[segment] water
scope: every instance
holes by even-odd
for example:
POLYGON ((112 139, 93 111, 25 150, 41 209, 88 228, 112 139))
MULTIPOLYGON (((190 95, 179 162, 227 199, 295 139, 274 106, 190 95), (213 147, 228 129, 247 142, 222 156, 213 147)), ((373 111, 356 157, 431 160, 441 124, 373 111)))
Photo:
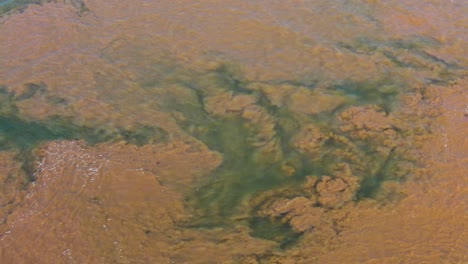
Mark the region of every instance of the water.
MULTIPOLYGON (((431 13, 426 13, 406 2, 339 1, 333 4, 327 1, 303 2, 292 5, 280 2, 242 1, 228 4, 217 1, 202 3, 164 1, 157 3, 80 1, 48 2, 37 6, 35 1, 0 1, 0 14, 23 6, 24 12, 4 15, 0 30, 0 152, 5 154, 2 174, 14 175, 8 169, 17 167, 15 177, 26 174, 22 189, 32 193, 32 200, 10 196, 15 184, 4 183, 6 201, 14 206, 25 203, 17 213, 8 206, 1 212, 5 222, 0 232, 14 232, 3 246, 21 252, 22 234, 14 223, 33 225, 37 208, 55 217, 40 223, 61 221, 66 230, 92 237, 95 247, 88 253, 81 243, 65 239, 63 244, 71 248, 61 259, 65 263, 88 261, 84 256, 103 256, 105 262, 152 262, 171 261, 187 263, 185 245, 212 249, 220 253, 216 261, 248 258, 252 254, 266 261, 271 258, 270 251, 283 255, 312 241, 317 245, 331 241, 345 229, 341 215, 351 215, 370 202, 379 207, 396 204, 405 197, 401 186, 412 179, 424 164, 419 152, 420 140, 431 133, 430 106, 435 101, 430 93, 432 85, 449 86, 466 73, 462 49, 465 40, 459 38, 460 22, 456 16, 458 2, 439 11, 434 7, 445 8, 435 1, 431 13), (426 26, 416 20, 438 15, 445 17, 446 21, 426 26), (263 245, 251 254, 234 249, 244 245, 263 245), (120 233, 111 228, 113 219, 121 220, 120 233), (62 152, 75 158, 70 162, 55 155, 62 152), (83 208, 93 208, 82 216, 75 213, 83 208), (70 186, 58 180, 61 176, 70 178, 70 186), (237 245, 223 249, 225 241, 237 245), (395 15, 403 25, 394 26, 395 15), (55 165, 47 165, 51 158, 57 159, 55 165), (50 143, 80 141, 81 147, 73 143, 50 143), (57 208, 72 208, 62 214, 57 208), (154 203, 151 197, 161 199, 160 204, 154 203), (99 232, 104 224, 106 235, 99 232), (150 250, 161 247, 159 254, 150 250), (151 212, 164 211, 156 217, 151 212), (70 215, 79 219, 73 224, 70 215), (169 196, 158 195, 167 190, 169 196)), ((57 252, 51 249, 49 258, 53 259, 57 252)))
POLYGON ((4 0, 6 1, 2 1, 1 0, 0 5, 6 5, 11 3, 13 1, 11 0, 4 0))
POLYGON ((31 4, 39 4, 46 1, 40 0, 2 0, 4 1, 0 1, 0 15, 1 15, 10 11, 18 9, 25 8, 26 5, 31 4))

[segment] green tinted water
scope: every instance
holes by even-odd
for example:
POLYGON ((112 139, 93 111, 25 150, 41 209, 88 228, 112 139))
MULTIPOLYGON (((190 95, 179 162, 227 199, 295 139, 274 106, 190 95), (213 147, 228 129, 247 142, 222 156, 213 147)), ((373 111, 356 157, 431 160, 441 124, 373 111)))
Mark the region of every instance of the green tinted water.
MULTIPOLYGON (((382 136, 382 131, 371 131, 367 138, 359 138, 350 131, 343 130, 340 115, 352 106, 373 106, 379 114, 398 116, 399 96, 403 93, 411 92, 411 86, 399 75, 370 78, 366 83, 338 79, 325 88, 316 86, 321 80, 280 80, 260 83, 244 79, 239 69, 228 63, 221 63, 214 69, 196 71, 173 65, 158 67, 163 76, 159 78, 147 78, 141 82, 141 89, 163 91, 154 95, 155 104, 163 111, 181 114, 178 123, 186 132, 222 155, 222 164, 211 174, 198 181, 187 195, 187 206, 193 210, 194 217, 189 225, 195 227, 229 226, 238 220, 252 228, 252 235, 277 241, 284 246, 296 241, 298 236, 289 226, 278 219, 260 216, 256 211, 259 203, 281 197, 290 198, 309 195, 317 190, 304 190, 302 185, 307 176, 323 177, 324 175, 336 177, 338 164, 346 164, 360 185, 355 194, 355 200, 376 197, 384 181, 403 181, 408 172, 400 167, 400 161, 413 162, 406 152, 410 145, 406 136, 411 134, 411 128, 402 128, 390 125, 393 137, 382 136), (283 89, 284 85, 293 92, 311 93, 306 102, 311 105, 320 104, 323 94, 339 101, 335 106, 312 113, 305 113, 295 108, 293 98, 286 96, 285 103, 279 104, 262 88, 283 89), (304 151, 293 141, 307 125, 313 127, 322 134, 315 151, 304 151), (221 103, 221 114, 210 108, 209 100, 226 93, 232 98, 242 96, 253 98, 249 104, 233 111, 228 109, 229 100, 221 103), (255 118, 247 117, 246 111, 261 117, 255 118), (393 146, 386 141, 394 141, 393 146)), ((92 144, 101 142, 122 140, 132 144, 143 145, 166 140, 169 134, 155 126, 142 126, 132 132, 110 124, 89 126, 77 123, 74 119, 56 115, 40 121, 30 121, 18 112, 16 104, 23 100, 33 100, 35 95, 46 92, 46 88, 38 84, 29 84, 25 92, 18 96, 4 87, 0 91, 0 150, 17 149, 27 152, 43 141, 62 139, 82 139, 92 144)), ((402 48, 415 50, 405 63, 392 60, 397 68, 413 67, 422 61, 440 67, 433 75, 433 79, 447 81, 454 66, 430 58, 417 49, 421 45, 416 42, 378 45, 364 41, 343 45, 346 49, 364 53, 381 52, 386 54, 402 52, 402 48)), ((66 103, 61 98, 49 96, 49 101, 54 104, 66 103)))
MULTIPOLYGON (((189 133, 223 155, 223 163, 210 175, 199 182, 187 199, 189 207, 194 208, 195 216, 189 226, 202 227, 226 226, 238 221, 248 225, 252 230, 251 235, 276 241, 283 247, 296 242, 300 236, 280 219, 258 215, 256 198, 267 192, 271 193, 265 199, 290 198, 308 195, 309 190, 304 190, 302 184, 307 176, 335 175, 338 164, 347 164, 360 185, 355 194, 355 201, 366 198, 376 198, 380 192, 382 184, 388 181, 402 182, 411 170, 400 165, 414 162, 414 158, 407 155, 411 145, 409 137, 413 133, 411 126, 404 128, 391 124, 392 136, 382 136, 382 131, 370 133, 369 138, 359 139, 350 132, 344 132, 341 128, 340 114, 353 106, 373 106, 386 116, 393 115, 398 118, 400 105, 399 98, 402 94, 412 92, 412 88, 404 78, 385 76, 381 78, 371 78, 365 82, 358 82, 339 80, 327 88, 325 92, 345 98, 336 108, 315 114, 305 114, 296 112, 287 105, 277 107, 263 91, 251 88, 254 84, 228 70, 228 66, 224 65, 221 70, 217 70, 184 80, 183 86, 195 93, 197 99, 190 104, 181 105, 173 104, 171 110, 182 112, 189 118, 181 124, 189 133), (226 91, 231 92, 233 96, 244 95, 252 95, 257 98, 255 105, 264 110, 275 125, 269 142, 276 142, 278 147, 266 152, 254 143, 265 124, 243 118, 241 113, 234 112, 221 117, 208 113, 204 103, 209 96, 226 91), (300 129, 307 125, 314 125, 327 136, 315 157, 299 151, 292 141, 300 129), (292 173, 285 172, 284 165, 294 168, 292 173)), ((422 57, 428 65, 437 65, 441 68, 433 73, 433 79, 446 80, 450 80, 449 69, 458 67, 434 60, 418 51, 416 45, 414 55, 419 61, 422 57)), ((275 83, 286 83, 298 89, 306 87, 310 92, 319 89, 310 81, 308 86, 299 81, 281 81, 266 84, 281 87, 275 83)), ((406 69, 415 65, 395 62, 396 66, 406 69)), ((398 52, 403 47, 397 44, 393 51, 398 52)), ((314 104, 313 96, 309 104, 314 104)))
MULTIPOLYGON (((344 99, 337 107, 314 114, 305 114, 291 109, 288 105, 280 106, 274 104, 264 91, 252 88, 257 84, 244 80, 235 70, 229 70, 229 65, 222 65, 218 69, 192 75, 185 73, 182 81, 176 78, 172 81, 189 96, 181 98, 170 96, 163 98, 165 111, 182 113, 186 118, 178 123, 190 134, 204 143, 211 149, 223 154, 223 162, 212 174, 196 183, 194 189, 187 197, 187 205, 194 210, 195 218, 187 225, 195 227, 204 227, 227 226, 239 220, 251 227, 252 235, 277 241, 282 245, 286 245, 297 240, 298 236, 289 226, 278 219, 258 216, 254 200, 266 192, 273 192, 267 199, 289 197, 306 196, 310 190, 303 190, 302 184, 307 176, 335 175, 337 164, 348 164, 354 176, 361 180, 361 187, 356 192, 356 200, 375 196, 383 182, 391 180, 401 181, 403 177, 398 162, 406 159, 403 155, 405 149, 389 148, 382 152, 377 151, 386 139, 376 135, 364 140, 357 139, 340 129, 339 114, 352 106, 372 105, 387 115, 392 113, 398 106, 398 96, 409 89, 404 81, 387 78, 360 83, 341 81, 327 88, 326 92, 344 99), (234 96, 252 96, 257 99, 253 105, 266 115, 254 122, 241 114, 243 110, 230 112, 220 115, 210 112, 207 102, 209 98, 227 92, 234 96), (303 126, 314 125, 326 136, 318 152, 313 155, 301 152, 294 145, 293 140, 303 126), (262 135, 262 128, 271 124, 273 128, 270 135, 262 135), (271 148, 265 148, 269 143, 273 144, 271 148)), ((290 86, 297 90, 305 88, 299 82, 288 82, 300 84, 290 86)), ((155 83, 153 88, 149 85, 144 89, 165 89, 155 83)), ((393 139, 404 143, 402 134, 393 139)), ((310 98, 310 104, 314 104, 314 100, 320 100, 319 96, 310 98)), ((318 89, 311 85, 305 89, 312 91, 318 89)), ((276 84, 264 84, 275 87, 276 84)))
MULTIPOLYGON (((71 140, 84 140, 90 144, 113 141, 123 140, 129 143, 139 145, 144 145, 156 141, 160 142, 166 139, 167 133, 156 127, 149 127, 143 126, 131 131, 115 127, 94 127, 78 124, 71 117, 55 116, 51 116, 44 120, 38 121, 30 120, 24 117, 18 112, 17 103, 24 100, 31 99, 38 93, 46 93, 46 86, 39 84, 27 84, 27 89, 23 93, 19 95, 9 92, 6 87, 0 87, 0 150, 10 150, 29 151, 41 143, 45 141, 66 139, 71 140)), ((48 96, 50 103, 60 104, 64 102, 52 96, 48 96)))
POLYGON ((39 4, 47 1, 49 0, 3 0, 1 1, 0 2, 0 16, 13 10, 16 10, 24 8, 28 5, 31 4, 39 4))
MULTIPOLYGON (((41 4, 49 2, 51 2, 54 0, 0 0, 0 16, 7 14, 11 12, 19 11, 21 12, 22 11, 30 5, 33 4, 41 4)), ((64 0, 63 2, 67 4, 70 4, 76 8, 78 14, 81 15, 85 12, 89 11, 89 10, 82 0, 64 0)))

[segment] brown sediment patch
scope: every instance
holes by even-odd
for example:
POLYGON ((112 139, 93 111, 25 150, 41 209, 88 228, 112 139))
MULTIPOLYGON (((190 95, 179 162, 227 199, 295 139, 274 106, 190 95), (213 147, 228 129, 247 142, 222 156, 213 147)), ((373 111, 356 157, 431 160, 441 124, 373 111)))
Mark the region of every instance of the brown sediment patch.
POLYGON ((312 91, 303 87, 301 87, 291 94, 289 99, 288 106, 292 111, 312 115, 327 111, 331 111, 335 109, 346 101, 344 97, 336 95, 327 94, 316 90, 312 91))
POLYGON ((356 192, 359 188, 359 184, 357 179, 352 177, 347 179, 339 178, 332 178, 328 176, 324 176, 321 180, 317 185, 317 191, 319 194, 319 200, 322 206, 326 208, 338 208, 342 207, 345 203, 349 202, 355 199, 356 192))
MULTIPOLYGON (((18 104, 19 112, 26 118, 43 120, 58 113, 62 116, 72 117, 80 124, 92 126, 110 123, 129 129, 147 125, 158 126, 174 134, 183 135, 171 114, 165 112, 159 104, 158 92, 141 89, 144 84, 161 82, 161 86, 169 86, 169 81, 177 72, 176 66, 180 64, 199 74, 201 67, 210 67, 212 61, 206 58, 220 57, 238 63, 249 80, 259 81, 297 79, 312 83, 330 84, 336 80, 365 81, 371 76, 387 75, 389 71, 398 78, 414 78, 415 70, 395 70, 392 61, 382 53, 395 53, 390 46, 376 53, 366 50, 346 50, 328 41, 347 42, 355 37, 375 36, 377 45, 384 42, 376 19, 369 15, 371 7, 364 9, 362 14, 344 4, 337 4, 342 8, 331 8, 325 0, 313 4, 304 2, 290 6, 279 1, 267 4, 242 1, 230 4, 233 8, 225 8, 225 2, 212 0, 202 3, 193 3, 189 1, 168 1, 136 3, 105 2, 89 0, 85 2, 90 11, 80 17, 74 9, 60 3, 47 3, 42 6, 32 5, 24 13, 9 17, 0 27, 0 78, 10 91, 21 93, 27 83, 47 85, 47 95, 34 97, 18 104), (364 19, 370 20, 355 27, 348 27, 349 21, 360 21, 364 19), (295 12, 304 16, 299 19, 287 12, 295 12)), ((332 110, 341 102, 339 96, 322 92, 313 92, 300 88, 286 98, 295 97, 288 102, 290 108, 308 114, 332 110), (314 97, 315 103, 310 105, 307 97, 314 97)), ((427 67, 433 67, 436 73, 443 72, 445 66, 426 60, 427 67)), ((405 51, 410 61, 421 59, 409 51, 405 51)), ((372 5, 359 3, 360 7, 372 5)))
POLYGON ((202 263, 225 261, 243 255, 261 252, 272 246, 271 242, 256 240, 248 236, 248 230, 240 228, 227 232, 221 229, 208 231, 180 228, 179 224, 189 216, 183 205, 183 196, 175 190, 184 183, 191 182, 196 175, 210 171, 219 164, 219 157, 206 149, 193 150, 192 147, 180 142, 164 146, 149 146, 142 148, 126 145, 101 145, 90 147, 78 141, 55 141, 42 146, 38 155, 42 158, 35 171, 36 179, 25 198, 2 226, 1 249, 1 260, 8 263, 91 263, 112 262, 121 263, 136 261, 151 263, 179 262, 202 263), (190 258, 197 255, 197 259, 190 258))
POLYGON ((293 144, 295 148, 299 150, 299 151, 308 155, 313 159, 320 159, 320 153, 325 142, 325 141, 329 139, 329 135, 323 132, 319 128, 312 124, 310 124, 302 127, 293 139, 293 144))
POLYGON ((258 99, 254 96, 248 95, 239 95, 233 96, 233 92, 225 92, 220 94, 208 97, 204 103, 206 111, 215 116, 219 116, 224 117, 227 113, 236 112, 240 112, 249 106, 255 104, 258 99))
POLYGON ((343 18, 359 18, 360 15, 329 7, 324 0, 319 4, 325 10, 319 13, 311 3, 297 3, 292 7, 281 2, 268 3, 268 9, 261 3, 242 1, 230 4, 236 8, 226 8, 226 3, 219 1, 209 1, 202 3, 193 3, 189 1, 171 1, 136 3, 124 3, 117 1, 103 3, 91 0, 85 2, 91 11, 80 17, 76 14, 76 10, 60 3, 49 3, 42 6, 31 6, 24 13, 11 17, 1 25, 2 30, 0 55, 1 65, 9 65, 0 69, 0 77, 11 89, 18 89, 25 82, 45 82, 55 92, 68 98, 74 107, 68 111, 76 115, 76 107, 94 109, 94 119, 100 112, 109 113, 108 106, 96 99, 99 92, 96 88, 104 84, 99 82, 98 76, 114 80, 116 84, 131 89, 131 80, 149 77, 157 66, 155 59, 168 52, 177 61, 198 68, 199 64, 190 62, 199 60, 201 55, 208 52, 225 54, 224 58, 240 63, 250 79, 262 80, 279 79, 293 79, 313 74, 312 78, 319 78, 323 81, 334 79, 364 80, 377 74, 383 68, 372 60, 357 54, 339 50, 319 41, 321 38, 343 40, 369 33, 369 28, 364 24, 360 27, 344 30, 335 23, 339 19, 342 26, 348 24, 343 18), (307 17, 307 23, 292 16, 287 12, 297 12, 307 17), (282 25, 293 22, 295 28, 282 25), (20 38, 16 32, 25 32, 20 38), (74 98, 79 93, 81 98, 74 98))

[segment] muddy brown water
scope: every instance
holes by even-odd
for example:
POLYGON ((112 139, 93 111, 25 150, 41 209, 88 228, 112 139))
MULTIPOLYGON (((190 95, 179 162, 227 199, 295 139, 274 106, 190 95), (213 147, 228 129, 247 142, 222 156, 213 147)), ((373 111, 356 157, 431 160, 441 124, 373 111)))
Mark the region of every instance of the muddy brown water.
POLYGON ((0 263, 468 263, 467 218, 468 110, 466 36, 468 5, 463 1, 273 1, 118 1, 114 0, 20 1, 0 1, 0 263))

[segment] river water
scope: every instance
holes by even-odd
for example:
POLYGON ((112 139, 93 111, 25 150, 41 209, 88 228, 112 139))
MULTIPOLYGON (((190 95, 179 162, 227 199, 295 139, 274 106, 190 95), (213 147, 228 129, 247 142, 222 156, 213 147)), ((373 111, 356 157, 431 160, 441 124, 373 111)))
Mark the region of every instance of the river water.
POLYGON ((121 1, 113 0, 0 1, 0 263, 466 263, 466 189, 468 114, 466 31, 468 4, 464 1, 374 1, 370 0, 310 1, 121 1))

